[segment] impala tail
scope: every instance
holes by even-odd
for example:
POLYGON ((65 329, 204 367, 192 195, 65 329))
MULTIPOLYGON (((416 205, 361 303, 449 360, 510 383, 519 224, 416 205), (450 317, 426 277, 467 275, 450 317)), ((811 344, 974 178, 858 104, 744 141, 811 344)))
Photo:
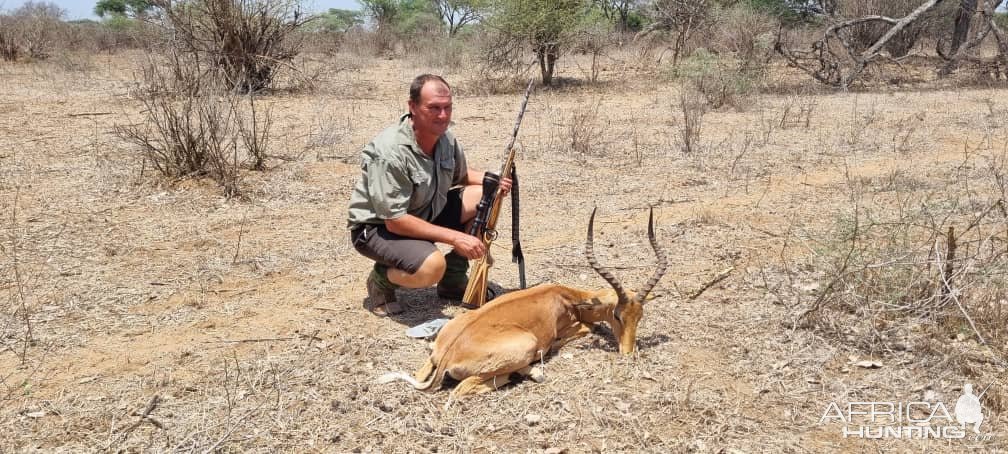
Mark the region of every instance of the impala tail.
POLYGON ((385 384, 397 381, 405 381, 411 385, 415 389, 427 391, 436 387, 435 385, 440 383, 441 380, 436 379, 444 374, 437 374, 432 361, 429 357, 424 366, 417 372, 416 377, 410 375, 404 372, 389 372, 382 375, 375 380, 380 384, 385 384))

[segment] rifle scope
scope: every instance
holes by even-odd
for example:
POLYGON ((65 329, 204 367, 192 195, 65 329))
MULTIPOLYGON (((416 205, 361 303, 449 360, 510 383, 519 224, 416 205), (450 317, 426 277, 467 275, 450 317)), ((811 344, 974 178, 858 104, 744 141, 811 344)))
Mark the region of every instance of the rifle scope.
POLYGON ((471 227, 470 234, 478 237, 485 230, 492 205, 497 193, 500 181, 500 177, 492 172, 485 172, 482 185, 483 189, 481 199, 477 205, 476 216, 471 227))

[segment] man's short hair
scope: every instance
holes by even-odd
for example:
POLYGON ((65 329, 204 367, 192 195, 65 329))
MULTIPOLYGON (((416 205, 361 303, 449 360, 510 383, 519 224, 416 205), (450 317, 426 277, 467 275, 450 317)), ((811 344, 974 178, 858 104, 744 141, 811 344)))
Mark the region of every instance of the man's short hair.
POLYGON ((420 100, 420 93, 423 86, 430 81, 437 81, 442 83, 451 90, 450 86, 441 76, 430 74, 421 74, 414 79, 410 86, 409 93, 409 99, 414 103, 418 103, 420 100))

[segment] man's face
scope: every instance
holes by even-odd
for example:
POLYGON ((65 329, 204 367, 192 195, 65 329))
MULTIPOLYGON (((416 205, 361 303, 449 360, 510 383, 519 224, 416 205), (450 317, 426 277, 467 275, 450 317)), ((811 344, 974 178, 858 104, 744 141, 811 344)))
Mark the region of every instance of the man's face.
POLYGON ((444 84, 435 80, 425 82, 420 91, 420 98, 418 102, 409 101, 409 108, 412 115, 414 129, 418 134, 440 136, 445 133, 450 123, 452 110, 452 98, 450 89, 444 84))

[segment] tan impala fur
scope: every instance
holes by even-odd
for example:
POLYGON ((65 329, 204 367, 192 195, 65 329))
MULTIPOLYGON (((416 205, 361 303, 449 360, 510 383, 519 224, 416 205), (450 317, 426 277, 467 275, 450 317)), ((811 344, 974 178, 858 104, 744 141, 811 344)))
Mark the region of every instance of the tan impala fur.
POLYGON ((402 373, 388 373, 379 378, 379 382, 385 383, 399 379, 407 381, 417 389, 430 390, 439 388, 447 374, 460 382, 452 394, 456 396, 486 392, 507 383, 511 373, 529 375, 532 363, 556 351, 570 341, 590 333, 593 324, 606 321, 616 337, 621 354, 632 354, 636 349, 636 330, 643 313, 643 302, 666 270, 665 258, 654 237, 652 212, 649 218, 648 236, 658 260, 656 271, 640 293, 626 292, 612 274, 597 263, 593 251, 593 211, 589 224, 585 253, 591 265, 613 288, 589 291, 553 284, 544 284, 500 296, 476 310, 462 314, 445 325, 437 336, 431 355, 412 377, 402 373))

